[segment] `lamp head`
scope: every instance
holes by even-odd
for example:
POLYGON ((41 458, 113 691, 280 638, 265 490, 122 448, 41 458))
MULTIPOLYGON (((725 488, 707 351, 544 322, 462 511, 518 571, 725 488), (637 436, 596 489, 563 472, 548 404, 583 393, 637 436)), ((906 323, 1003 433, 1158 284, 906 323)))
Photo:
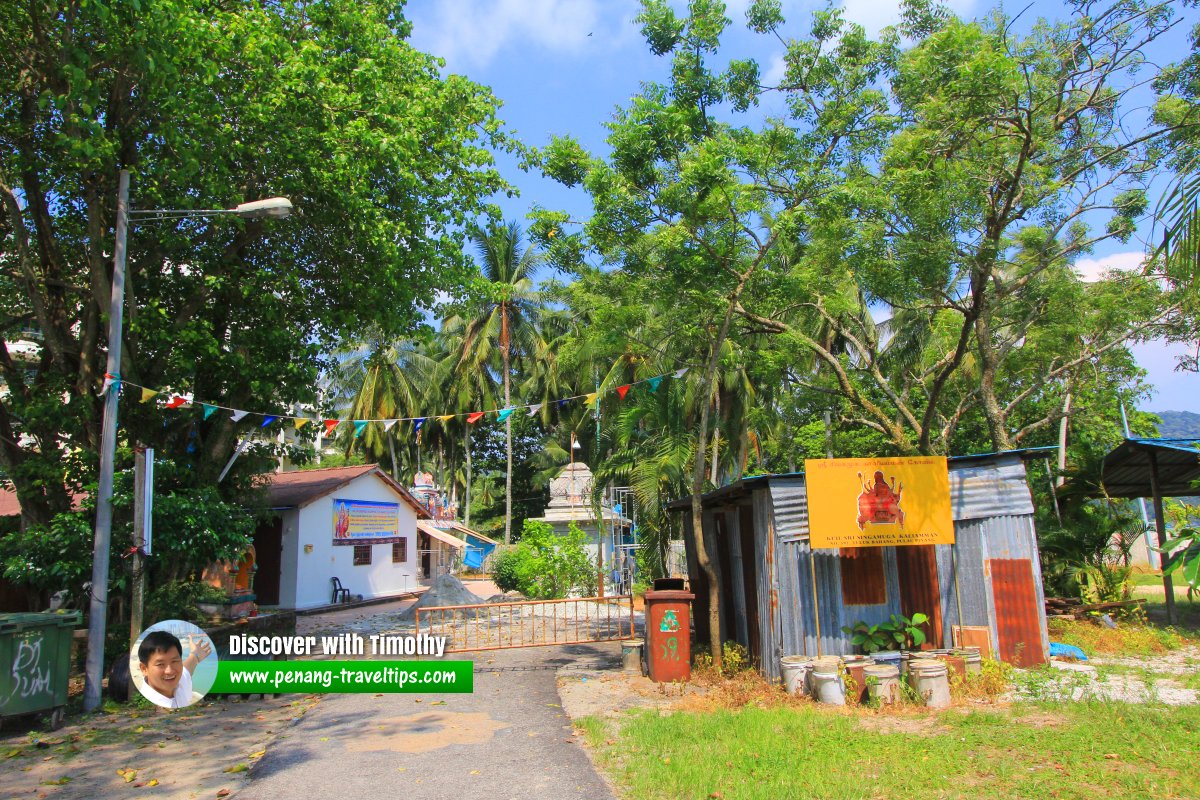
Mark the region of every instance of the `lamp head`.
POLYGON ((281 219, 289 216, 293 208, 291 201, 284 197, 274 197, 240 204, 233 209, 237 215, 245 219, 260 219, 264 218, 281 219))

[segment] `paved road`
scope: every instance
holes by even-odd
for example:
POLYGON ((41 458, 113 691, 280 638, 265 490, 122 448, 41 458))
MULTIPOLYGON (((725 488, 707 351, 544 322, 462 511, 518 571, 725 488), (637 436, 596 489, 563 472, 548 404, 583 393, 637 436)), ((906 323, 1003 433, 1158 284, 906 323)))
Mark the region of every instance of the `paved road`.
POLYGON ((249 787, 237 794, 240 799, 263 800, 303 797, 321 800, 398 796, 411 800, 510 800, 586 798, 590 800, 611 800, 614 796, 573 736, 570 722, 563 712, 555 683, 556 669, 565 665, 619 665, 619 644, 609 643, 475 653, 475 692, 468 695, 330 695, 310 711, 271 747, 253 771, 249 787))

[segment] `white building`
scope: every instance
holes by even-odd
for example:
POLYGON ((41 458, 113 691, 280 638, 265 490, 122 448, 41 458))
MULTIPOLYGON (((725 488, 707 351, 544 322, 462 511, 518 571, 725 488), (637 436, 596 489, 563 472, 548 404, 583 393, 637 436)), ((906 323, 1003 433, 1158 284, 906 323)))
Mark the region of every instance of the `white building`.
POLYGON ((417 546, 418 520, 430 517, 412 495, 375 465, 357 466, 266 474, 269 506, 276 516, 260 525, 253 539, 257 564, 253 589, 260 605, 305 609, 333 603, 334 578, 354 597, 360 595, 365 599, 396 595, 415 590, 419 577, 417 546))

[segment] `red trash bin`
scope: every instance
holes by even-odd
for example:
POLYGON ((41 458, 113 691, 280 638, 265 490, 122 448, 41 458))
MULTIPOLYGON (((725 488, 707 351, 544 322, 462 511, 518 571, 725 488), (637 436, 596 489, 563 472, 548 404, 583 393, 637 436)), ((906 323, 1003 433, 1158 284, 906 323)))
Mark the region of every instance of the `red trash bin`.
POLYGON ((649 677, 656 682, 688 681, 690 677, 690 604, 695 596, 690 592, 679 590, 646 591, 645 598, 647 657, 649 677))

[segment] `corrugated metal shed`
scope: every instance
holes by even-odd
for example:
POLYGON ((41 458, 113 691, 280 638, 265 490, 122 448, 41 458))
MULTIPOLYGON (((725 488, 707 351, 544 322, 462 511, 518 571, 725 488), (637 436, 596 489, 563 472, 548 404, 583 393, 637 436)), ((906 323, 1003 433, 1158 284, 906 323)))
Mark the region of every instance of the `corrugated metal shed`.
MULTIPOLYGON (((753 594, 758 606, 758 652, 754 653, 765 676, 779 678, 779 659, 784 655, 850 654, 855 648, 843 629, 862 619, 872 625, 902 612, 897 547, 882 548, 886 602, 875 605, 849 605, 844 601, 840 550, 818 550, 814 555, 808 544, 807 494, 803 475, 778 476, 757 476, 704 496, 706 537, 723 586, 722 596, 734 600, 722 615, 725 639, 750 643, 745 598, 751 595, 742 577, 741 560, 751 556, 739 535, 739 526, 753 526, 756 569, 753 594), (730 575, 718 565, 724 560, 730 575)), ((999 630, 1005 623, 1005 642, 1034 639, 1021 649, 1037 656, 1048 648, 1031 496, 1027 485, 1023 460, 1029 453, 981 455, 952 460, 949 465, 952 507, 957 541, 956 546, 937 546, 934 552, 939 608, 927 610, 934 617, 940 610, 943 638, 936 646, 951 646, 953 625, 988 627, 993 652, 1000 652, 999 630), (989 564, 997 559, 1007 562, 1004 568, 1029 584, 1021 598, 1002 593, 998 607, 989 564), (1027 576, 1014 562, 1029 564, 1027 576)), ((671 505, 680 510, 688 508, 686 499, 671 505)), ((694 554, 689 554, 690 571, 695 575, 694 554)), ((925 579, 932 588, 933 575, 925 579)))

